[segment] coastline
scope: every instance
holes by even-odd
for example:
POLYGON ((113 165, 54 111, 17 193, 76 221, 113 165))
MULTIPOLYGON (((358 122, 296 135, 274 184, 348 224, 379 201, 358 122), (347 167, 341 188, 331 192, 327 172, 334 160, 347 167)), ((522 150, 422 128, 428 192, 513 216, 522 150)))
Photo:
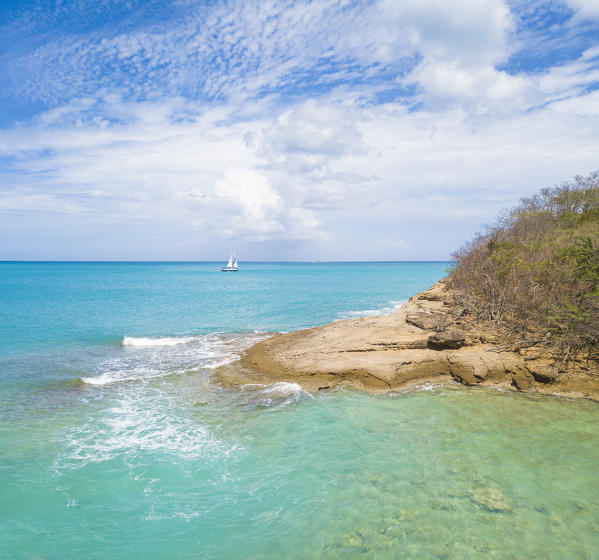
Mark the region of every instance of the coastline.
POLYGON ((511 390, 567 397, 588 398, 599 401, 599 368, 597 363, 571 362, 567 368, 559 368, 538 348, 507 349, 493 331, 467 325, 462 316, 452 307, 450 290, 444 279, 410 299, 397 310, 389 315, 342 320, 318 327, 275 335, 249 348, 237 362, 221 368, 216 372, 216 380, 225 385, 286 382, 299 384, 304 390, 315 392, 341 387, 349 387, 375 394, 403 391, 413 386, 431 382, 438 383, 457 381, 463 385, 493 386, 511 390))

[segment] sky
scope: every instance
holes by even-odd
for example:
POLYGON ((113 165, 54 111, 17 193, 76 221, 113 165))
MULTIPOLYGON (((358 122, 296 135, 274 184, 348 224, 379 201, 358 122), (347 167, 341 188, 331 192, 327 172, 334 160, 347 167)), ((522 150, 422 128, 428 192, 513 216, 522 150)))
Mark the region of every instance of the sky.
POLYGON ((231 249, 243 260, 444 260, 521 197, 599 169, 599 0, 219 0, 0 0, 0 260, 226 260, 231 249))

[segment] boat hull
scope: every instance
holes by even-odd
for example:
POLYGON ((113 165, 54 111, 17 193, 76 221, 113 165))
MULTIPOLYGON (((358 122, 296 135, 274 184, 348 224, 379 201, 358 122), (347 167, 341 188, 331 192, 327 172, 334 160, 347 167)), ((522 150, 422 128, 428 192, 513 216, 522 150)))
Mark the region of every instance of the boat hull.
POLYGON ((221 268, 221 271, 226 272, 236 272, 240 269, 237 268, 229 267, 225 267, 221 268))

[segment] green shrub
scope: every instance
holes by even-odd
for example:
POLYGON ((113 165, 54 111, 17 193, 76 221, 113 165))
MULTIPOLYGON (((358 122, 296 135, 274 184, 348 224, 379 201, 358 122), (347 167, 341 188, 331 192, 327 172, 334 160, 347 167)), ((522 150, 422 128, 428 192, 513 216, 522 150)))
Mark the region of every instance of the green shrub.
POLYGON ((544 189, 534 196, 522 200, 517 207, 503 214, 496 223, 454 254, 456 264, 451 273, 451 281, 458 299, 477 321, 494 323, 514 339, 541 339, 564 359, 584 353, 597 356, 599 348, 599 172, 585 177, 576 177, 574 181, 553 189, 544 189))

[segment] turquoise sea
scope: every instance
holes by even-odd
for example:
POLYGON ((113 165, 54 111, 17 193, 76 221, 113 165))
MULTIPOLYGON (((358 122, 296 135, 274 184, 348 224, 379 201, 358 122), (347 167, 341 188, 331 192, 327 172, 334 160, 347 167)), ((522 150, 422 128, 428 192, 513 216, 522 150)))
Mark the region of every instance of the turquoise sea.
POLYGON ((444 275, 449 263, 242 263, 240 273, 220 273, 221 263, 0 263, 0 559, 334 559, 368 558, 461 559, 586 559, 599 558, 599 404, 590 401, 552 398, 470 388, 425 385, 409 392, 381 397, 345 390, 312 395, 289 383, 226 389, 210 380, 217 366, 234 361, 239 352, 273 332, 304 328, 358 315, 387 313, 444 275))

